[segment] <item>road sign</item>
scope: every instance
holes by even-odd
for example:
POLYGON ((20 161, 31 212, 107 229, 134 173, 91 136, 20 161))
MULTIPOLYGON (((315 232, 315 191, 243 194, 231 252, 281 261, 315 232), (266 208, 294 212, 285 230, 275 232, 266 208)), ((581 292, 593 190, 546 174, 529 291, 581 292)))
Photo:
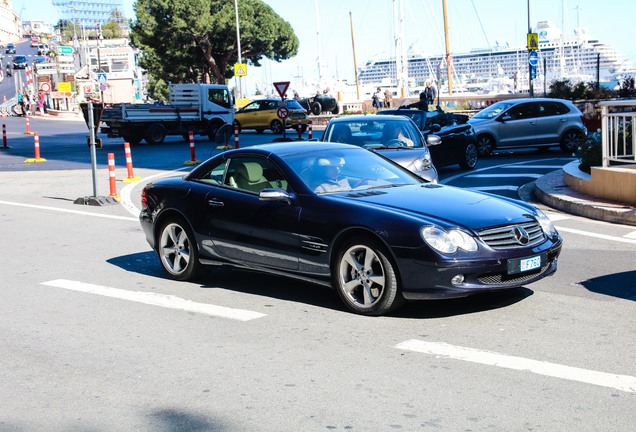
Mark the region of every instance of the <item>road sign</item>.
POLYGON ((247 74, 247 64, 241 63, 238 63, 234 64, 234 75, 237 76, 246 76, 247 74))
POLYGON ((273 82, 274 86, 281 98, 284 98, 290 83, 291 82, 273 82))
POLYGON ((58 46, 58 55, 72 55, 74 52, 74 50, 72 46, 58 46))
POLYGON ((527 36, 527 47, 528 51, 534 51, 538 49, 538 33, 528 33, 527 36))
POLYGON ((107 88, 108 87, 104 84, 100 84, 99 87, 100 91, 105 91, 107 88))
POLYGON ((108 80, 106 73, 99 73, 97 76, 97 80, 99 84, 105 84, 109 81, 108 80))
POLYGON ((277 114, 280 119, 285 119, 289 116, 289 112, 287 108, 285 107, 279 107, 277 111, 277 114))
POLYGON ((529 54, 528 61, 529 59, 529 64, 532 66, 537 66, 538 62, 538 53, 535 51, 531 51, 529 54))
POLYGON ((39 86, 40 90, 41 90, 46 93, 47 93, 51 91, 51 85, 47 82, 41 82, 39 86))

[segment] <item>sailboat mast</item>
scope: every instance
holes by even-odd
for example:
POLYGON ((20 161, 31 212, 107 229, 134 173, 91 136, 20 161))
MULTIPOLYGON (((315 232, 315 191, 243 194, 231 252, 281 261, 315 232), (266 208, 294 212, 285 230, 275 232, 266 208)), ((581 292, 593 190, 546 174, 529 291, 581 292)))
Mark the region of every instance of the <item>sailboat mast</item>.
MULTIPOLYGON (((452 60, 450 48, 450 44, 448 30, 448 24, 447 13, 446 0, 442 0, 443 4, 444 31, 445 35, 446 58, 446 62, 448 82, 448 92, 449 96, 452 96, 452 81, 451 64, 452 60)), ((439 88, 438 93, 439 95, 439 88)))
POLYGON ((393 0, 394 35, 395 47, 396 83, 399 93, 397 94, 401 97, 405 97, 405 88, 408 80, 407 65, 405 50, 403 8, 402 0, 393 0))
POLYGON ((321 55, 320 27, 320 23, 318 7, 318 0, 315 0, 315 7, 316 27, 317 49, 317 63, 319 79, 319 85, 322 90, 323 78, 323 71, 321 55))
POLYGON ((354 36, 354 30, 351 10, 350 13, 350 22, 351 36, 353 53, 354 71, 355 77, 357 98, 359 101, 360 97, 359 82, 356 55, 354 36))

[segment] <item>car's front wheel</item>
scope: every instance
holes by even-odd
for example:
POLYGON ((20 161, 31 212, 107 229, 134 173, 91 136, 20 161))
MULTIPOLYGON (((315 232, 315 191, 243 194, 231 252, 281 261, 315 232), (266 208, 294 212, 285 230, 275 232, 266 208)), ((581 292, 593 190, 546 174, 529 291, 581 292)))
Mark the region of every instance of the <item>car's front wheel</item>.
POLYGON ((462 159, 460 162, 460 166, 465 170, 469 170, 474 169, 477 164, 478 158, 478 153, 477 146, 473 142, 469 142, 465 148, 464 154, 462 159))
POLYGON ((271 123, 270 128, 274 134, 279 134, 283 132, 283 125, 281 121, 277 120, 273 120, 271 123))
POLYGON ((364 315, 376 316, 385 314, 399 307, 404 301, 399 289, 395 268, 383 246, 376 241, 360 238, 355 238, 343 244, 337 255, 332 274, 335 286, 341 298, 348 308, 357 313, 364 315))
POLYGON ((488 135, 479 135, 477 138, 477 146, 479 155, 483 156, 487 156, 491 154, 494 149, 494 142, 493 138, 488 135))
POLYGON ((561 140, 560 147, 562 151, 567 152, 574 152, 578 147, 580 145, 583 138, 583 135, 580 131, 571 130, 566 132, 563 136, 561 140))
POLYGON ((201 272, 203 268, 198 259, 198 251, 196 245, 194 236, 185 222, 179 218, 173 218, 164 222, 159 231, 159 242, 157 246, 157 250, 162 266, 170 278, 176 280, 191 280, 197 277, 201 272))

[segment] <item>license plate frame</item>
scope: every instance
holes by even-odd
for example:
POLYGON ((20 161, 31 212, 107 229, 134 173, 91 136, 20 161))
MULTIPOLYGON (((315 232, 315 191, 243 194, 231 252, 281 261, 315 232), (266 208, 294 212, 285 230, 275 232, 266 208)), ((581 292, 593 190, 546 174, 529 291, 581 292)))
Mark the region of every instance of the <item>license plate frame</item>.
POLYGON ((544 254, 537 255, 526 257, 510 259, 507 262, 507 273, 510 275, 514 274, 525 273, 535 271, 543 267, 547 260, 547 256, 548 255, 544 254))

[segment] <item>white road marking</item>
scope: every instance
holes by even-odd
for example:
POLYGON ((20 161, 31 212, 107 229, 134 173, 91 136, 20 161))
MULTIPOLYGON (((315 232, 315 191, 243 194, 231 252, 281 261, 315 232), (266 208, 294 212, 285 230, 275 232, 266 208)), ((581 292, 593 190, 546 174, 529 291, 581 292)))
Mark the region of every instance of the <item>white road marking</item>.
POLYGON ((508 168, 519 169, 524 169, 528 168, 537 169, 551 169, 557 170, 562 168, 562 165, 510 165, 508 166, 503 166, 503 168, 508 169, 508 168))
POLYGON ((517 186, 504 185, 501 185, 497 186, 489 186, 477 187, 473 187, 465 188, 471 190, 483 191, 500 190, 505 190, 516 191, 520 188, 517 186))
POLYGON ((571 218, 572 217, 568 215, 558 214, 554 213, 544 212, 549 219, 553 222, 561 220, 566 220, 571 218))
POLYGON ((123 216, 112 215, 108 215, 97 213, 75 210, 68 209, 55 207, 36 205, 13 202, 5 201, 0 201, 0 204, 2 204, 14 206, 31 208, 41 210, 48 210, 69 213, 87 216, 106 218, 112 219, 132 221, 138 222, 138 218, 129 217, 123 216))
POLYGON ((589 232, 560 226, 555 226, 558 231, 568 232, 570 233, 602 239, 619 242, 627 243, 632 244, 636 244, 636 239, 625 238, 589 232))
POLYGON ((538 178, 543 177, 543 174, 531 173, 518 173, 512 174, 478 174, 468 175, 465 177, 472 178, 508 178, 517 177, 534 178, 538 178))
POLYGON ((625 392, 636 393, 636 377, 625 375, 620 375, 567 366, 558 364, 502 354, 494 352, 452 345, 440 342, 429 342, 413 339, 401 343, 395 346, 396 348, 453 359, 516 370, 527 371, 542 375, 613 388, 625 392))
POLYGON ((636 239, 636 231, 629 233, 623 237, 626 237, 624 238, 636 239))
POLYGON ((81 292, 115 298, 167 308, 181 310, 242 321, 247 321, 267 316, 264 314, 252 311, 225 307, 202 303, 198 303, 194 302, 174 296, 148 292, 137 292, 63 279, 59 279, 41 283, 43 285, 81 292))

